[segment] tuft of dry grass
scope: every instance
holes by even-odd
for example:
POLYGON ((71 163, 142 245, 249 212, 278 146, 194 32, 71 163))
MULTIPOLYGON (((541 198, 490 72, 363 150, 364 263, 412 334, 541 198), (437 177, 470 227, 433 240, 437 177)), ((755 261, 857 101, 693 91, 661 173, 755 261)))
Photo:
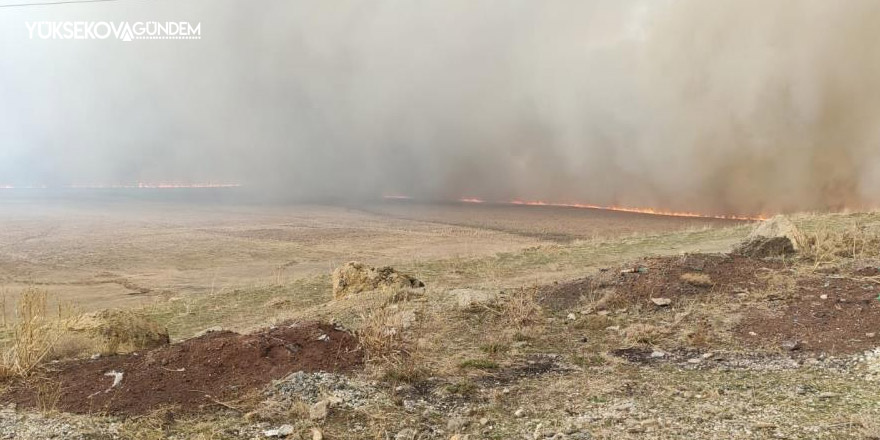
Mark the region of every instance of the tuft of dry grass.
POLYGON ((802 255, 807 259, 814 262, 817 266, 826 263, 832 263, 843 258, 858 259, 871 258, 880 256, 880 233, 874 229, 868 227, 855 220, 851 225, 843 227, 833 227, 826 223, 821 224, 813 231, 804 234, 804 239, 799 243, 802 255))
POLYGON ((61 383, 56 381, 45 378, 41 378, 35 381, 34 387, 36 391, 36 400, 38 411, 45 413, 55 411, 58 403, 61 397, 62 391, 61 383))
POLYGON ((357 335, 367 354, 368 360, 377 360, 385 358, 393 358, 404 353, 403 328, 402 316, 399 312, 388 307, 373 308, 368 314, 362 315, 362 324, 357 331, 357 335))
POLYGON ((622 331, 625 340, 627 344, 632 345, 644 344, 647 345, 654 345, 661 341, 664 338, 669 335, 670 331, 668 328, 664 328, 648 323, 636 323, 629 326, 622 331))
POLYGON ((505 324, 517 329, 521 329, 531 325, 537 323, 542 314, 542 309, 537 300, 538 287, 537 286, 527 289, 518 289, 511 293, 509 297, 501 304, 500 316, 505 324))
POLYGON ((26 288, 21 292, 15 309, 16 321, 12 328, 11 337, 7 340, 0 361, 0 376, 28 376, 40 363, 44 361, 52 350, 62 333, 58 320, 50 319, 47 312, 47 291, 35 288, 26 288))
POLYGON ((693 286, 698 287, 711 287, 715 284, 708 275, 700 273, 685 273, 680 276, 681 280, 693 286))

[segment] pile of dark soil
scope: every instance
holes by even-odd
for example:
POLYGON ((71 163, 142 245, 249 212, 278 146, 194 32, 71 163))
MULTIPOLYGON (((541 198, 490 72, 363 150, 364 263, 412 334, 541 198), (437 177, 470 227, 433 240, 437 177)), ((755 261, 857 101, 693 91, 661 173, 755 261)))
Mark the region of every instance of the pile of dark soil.
POLYGON ((760 275, 768 270, 775 270, 782 267, 781 262, 767 261, 736 255, 687 254, 679 257, 668 257, 648 259, 634 267, 631 273, 623 273, 615 286, 619 296, 635 303, 643 303, 651 298, 668 298, 672 299, 706 293, 726 295, 765 288, 767 283, 760 275), (704 277, 705 281, 696 283, 688 279, 687 275, 704 277))
POLYGON ((296 371, 318 371, 345 372, 363 365, 363 351, 356 337, 329 324, 313 323, 288 324, 246 335, 226 331, 214 332, 176 344, 137 354, 66 362, 53 365, 40 380, 40 386, 33 380, 12 384, 0 397, 3 402, 14 402, 27 407, 33 407, 46 398, 47 389, 58 389, 60 393, 57 405, 58 410, 79 413, 142 414, 163 406, 176 406, 181 413, 193 413, 220 407, 229 401, 245 397, 252 391, 296 371))
POLYGON ((749 345, 770 348, 784 347, 789 350, 798 350, 842 354, 859 352, 880 345, 880 286, 876 280, 861 274, 874 274, 873 270, 863 270, 846 275, 819 275, 802 278, 797 281, 795 293, 776 303, 746 311, 744 319, 736 330, 737 336, 749 345))

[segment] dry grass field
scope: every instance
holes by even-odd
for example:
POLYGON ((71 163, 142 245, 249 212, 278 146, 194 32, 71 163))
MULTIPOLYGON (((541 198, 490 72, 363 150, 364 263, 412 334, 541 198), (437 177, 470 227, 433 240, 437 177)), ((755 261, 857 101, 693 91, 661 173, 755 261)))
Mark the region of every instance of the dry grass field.
POLYGON ((145 304, 160 296, 179 296, 274 284, 328 273, 336 266, 352 259, 375 265, 411 265, 417 262, 493 255, 556 241, 648 233, 725 224, 719 221, 704 221, 573 209, 455 205, 441 206, 381 203, 355 208, 309 205, 272 206, 258 205, 167 202, 129 198, 88 197, 47 201, 41 198, 13 197, 0 193, 0 291, 15 292, 28 285, 39 285, 55 293, 57 298, 73 301, 84 310, 145 304))
POLYGON ((162 438, 463 439, 878 438, 880 431, 878 335, 880 331, 880 215, 872 213, 791 216, 800 233, 797 253, 764 259, 730 252, 754 229, 751 224, 555 208, 481 205, 378 204, 354 207, 226 205, 145 201, 30 203, 19 199, 4 205, 0 249, 8 318, 3 341, 0 434, 9 438, 156 439, 162 438), (351 259, 373 266, 389 265, 424 282, 425 288, 403 285, 335 292, 330 271, 351 259), (118 309, 82 317, 79 311, 118 309))

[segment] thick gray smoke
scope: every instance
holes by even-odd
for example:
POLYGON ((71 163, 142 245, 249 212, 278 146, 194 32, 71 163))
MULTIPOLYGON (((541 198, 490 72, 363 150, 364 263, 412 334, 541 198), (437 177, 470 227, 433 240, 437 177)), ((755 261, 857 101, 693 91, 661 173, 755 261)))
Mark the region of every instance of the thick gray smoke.
POLYGON ((531 199, 625 205, 732 214, 875 206, 880 204, 880 55, 876 49, 880 4, 875 0, 584 0, 543 2, 531 0, 343 1, 267 0, 259 2, 209 0, 177 2, 123 0, 110 3, 0 9, 0 184, 82 184, 148 181, 238 181, 269 196, 367 198, 394 193, 426 198, 531 199), (25 22, 42 20, 171 21, 201 22, 201 41, 30 41, 25 22))

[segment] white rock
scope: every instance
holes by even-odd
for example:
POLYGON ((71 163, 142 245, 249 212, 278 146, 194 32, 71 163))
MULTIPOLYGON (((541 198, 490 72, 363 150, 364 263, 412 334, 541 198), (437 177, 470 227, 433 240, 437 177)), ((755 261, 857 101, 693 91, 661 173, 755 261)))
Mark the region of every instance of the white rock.
POLYGON ((660 306, 667 306, 671 304, 672 300, 668 298, 664 298, 663 297, 659 298, 651 298, 651 300, 655 305, 660 306))
POLYGON ((498 293, 494 291, 489 291, 473 289, 454 289, 448 292, 448 294, 457 304, 460 308, 466 308, 475 305, 485 304, 494 301, 498 298, 498 293))
POLYGON ((574 313, 570 313, 567 315, 567 319, 570 320, 576 320, 576 315, 574 313))
POLYGON ((294 426, 286 424, 276 428, 263 431, 264 436, 269 437, 285 437, 291 435, 294 431, 294 426))

